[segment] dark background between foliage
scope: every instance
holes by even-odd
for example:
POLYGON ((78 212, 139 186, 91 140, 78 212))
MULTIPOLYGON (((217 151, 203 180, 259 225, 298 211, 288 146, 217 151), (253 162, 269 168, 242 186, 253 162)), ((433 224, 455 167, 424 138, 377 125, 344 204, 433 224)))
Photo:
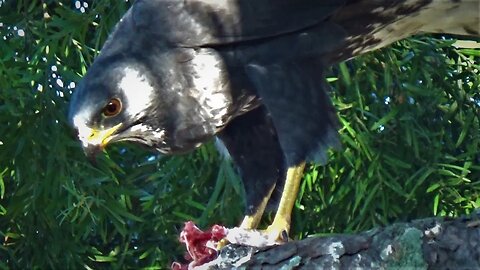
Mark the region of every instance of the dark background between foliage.
MULTIPOLYGON (((0 2, 0 158, 0 268, 24 269, 73 268, 166 268, 172 260, 181 258, 183 251, 177 240, 179 231, 186 220, 193 220, 203 227, 218 222, 232 227, 241 219, 243 208, 243 191, 237 176, 228 161, 223 161, 210 143, 189 155, 174 157, 161 157, 130 144, 112 145, 99 160, 99 168, 92 167, 86 160, 66 121, 68 101, 72 91, 69 82, 78 82, 97 53, 111 29, 131 3, 120 1, 89 1, 84 13, 74 5, 76 1, 50 1, 21 0, 0 2), (62 79, 63 87, 56 83, 57 79, 62 79)), ((479 50, 454 48, 450 39, 417 36, 334 67, 328 78, 333 89, 331 94, 343 126, 340 131, 344 150, 332 153, 327 167, 309 165, 294 212, 293 237, 300 238, 317 233, 354 232, 399 221, 435 215, 454 216, 468 213, 480 206, 479 125, 480 96, 479 85, 479 50)))

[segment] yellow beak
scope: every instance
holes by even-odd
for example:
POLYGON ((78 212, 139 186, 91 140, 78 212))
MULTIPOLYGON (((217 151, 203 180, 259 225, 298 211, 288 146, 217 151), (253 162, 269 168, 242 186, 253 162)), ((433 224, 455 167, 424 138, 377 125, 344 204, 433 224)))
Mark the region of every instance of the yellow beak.
POLYGON ((102 130, 87 128, 83 130, 79 130, 79 138, 82 142, 82 146, 86 156, 91 160, 94 161, 97 153, 103 150, 110 141, 114 138, 113 134, 121 127, 121 123, 117 125, 107 129, 102 130))
POLYGON ((115 126, 104 130, 90 129, 90 134, 84 138, 83 139, 84 144, 95 145, 101 147, 99 148, 104 148, 113 137, 111 136, 120 128, 121 124, 119 124, 115 126))

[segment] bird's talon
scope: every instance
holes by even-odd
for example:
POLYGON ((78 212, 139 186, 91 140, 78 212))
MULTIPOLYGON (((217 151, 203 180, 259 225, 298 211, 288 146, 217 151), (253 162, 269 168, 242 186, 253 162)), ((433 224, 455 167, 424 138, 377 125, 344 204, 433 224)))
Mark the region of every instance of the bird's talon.
POLYGON ((286 243, 286 241, 287 243, 289 239, 288 235, 288 232, 285 230, 283 230, 281 235, 282 239, 282 241, 286 243))
POLYGON ((274 221, 270 226, 269 225, 265 231, 269 238, 273 240, 278 243, 283 243, 281 244, 288 242, 288 233, 290 225, 287 221, 282 219, 283 220, 274 220, 274 221))

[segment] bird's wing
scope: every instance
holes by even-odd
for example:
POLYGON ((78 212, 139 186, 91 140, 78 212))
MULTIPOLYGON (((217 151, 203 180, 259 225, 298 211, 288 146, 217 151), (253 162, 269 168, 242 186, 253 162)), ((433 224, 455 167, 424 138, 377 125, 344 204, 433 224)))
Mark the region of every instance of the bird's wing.
POLYGON ((227 0, 223 1, 213 0, 137 0, 132 9, 132 14, 136 28, 140 31, 148 31, 152 38, 159 38, 177 46, 194 47, 220 45, 275 37, 315 26, 344 5, 345 0, 261 0, 249 1, 227 0))
POLYGON ((284 180, 286 171, 283 152, 279 144, 277 135, 270 118, 269 113, 264 106, 261 106, 235 118, 222 131, 218 133, 218 137, 227 149, 230 156, 233 160, 240 171, 246 193, 246 215, 254 215, 258 210, 263 211, 260 206, 264 200, 269 198, 271 190, 276 184, 279 188, 284 180))
POLYGON ((300 59, 295 61, 266 65, 251 64, 246 67, 246 72, 254 84, 265 105, 270 113, 278 135, 279 141, 285 155, 286 160, 289 167, 297 164, 305 159, 319 163, 326 163, 326 150, 330 147, 338 148, 340 144, 337 137, 337 121, 335 111, 326 92, 328 88, 323 79, 323 65, 314 59, 300 59))

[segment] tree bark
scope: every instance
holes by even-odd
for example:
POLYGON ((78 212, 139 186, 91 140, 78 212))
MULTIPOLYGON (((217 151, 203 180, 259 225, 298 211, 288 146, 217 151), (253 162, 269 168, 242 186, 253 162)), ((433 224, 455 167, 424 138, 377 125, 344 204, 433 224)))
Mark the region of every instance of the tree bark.
POLYGON ((282 245, 259 249, 243 246, 230 245, 221 250, 219 257, 209 269, 347 269, 465 269, 480 269, 480 210, 468 217, 453 218, 428 218, 405 223, 397 223, 386 227, 374 229, 356 234, 343 234, 324 237, 313 237, 298 241, 292 241, 282 245))

